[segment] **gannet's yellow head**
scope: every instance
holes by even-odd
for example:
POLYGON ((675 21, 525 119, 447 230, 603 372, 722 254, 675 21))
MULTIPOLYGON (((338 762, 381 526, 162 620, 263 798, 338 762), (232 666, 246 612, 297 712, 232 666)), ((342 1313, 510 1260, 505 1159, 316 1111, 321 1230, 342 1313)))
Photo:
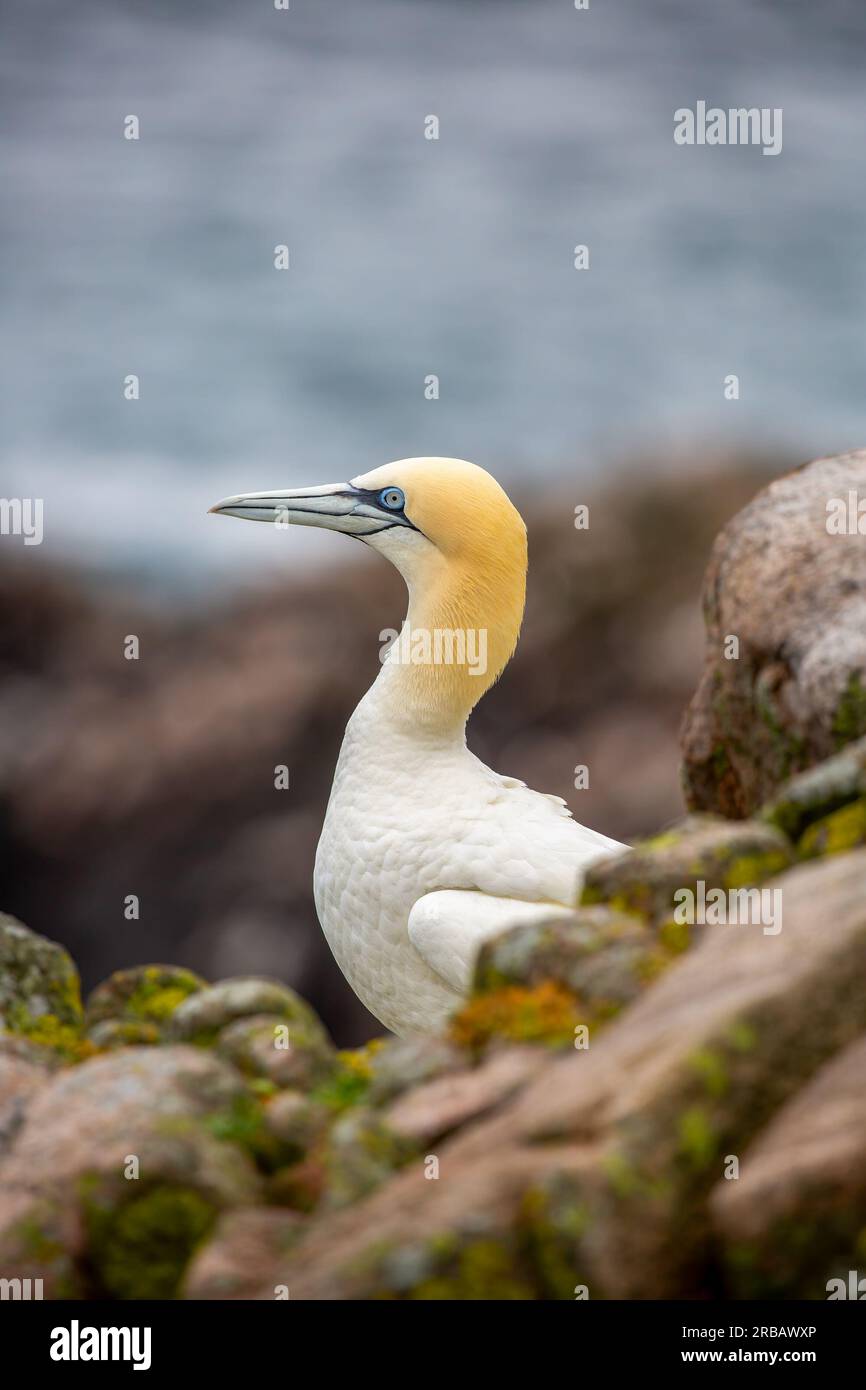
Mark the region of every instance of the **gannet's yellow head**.
POLYGON ((313 525, 353 535, 384 554, 403 574, 410 592, 409 627, 419 632, 484 635, 485 671, 466 672, 466 663, 445 663, 452 668, 424 671, 425 661, 416 662, 407 694, 414 706, 452 711, 462 708, 464 717, 505 666, 516 644, 524 607, 527 560, 526 528, 520 515, 494 477, 470 462, 447 458, 413 458, 390 463, 342 484, 239 495, 222 500, 211 511, 285 526, 289 524, 313 525))

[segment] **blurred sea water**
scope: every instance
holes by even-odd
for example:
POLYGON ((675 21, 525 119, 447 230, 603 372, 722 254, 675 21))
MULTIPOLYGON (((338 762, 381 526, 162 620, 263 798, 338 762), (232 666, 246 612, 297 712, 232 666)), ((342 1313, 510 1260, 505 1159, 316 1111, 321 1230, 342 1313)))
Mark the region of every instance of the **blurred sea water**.
POLYGON ((429 453, 462 455, 490 468, 520 495, 674 452, 689 460, 698 486, 702 449, 779 448, 802 458, 866 443, 866 295, 862 244, 866 215, 866 8, 861 1, 596 0, 582 13, 568 0, 298 0, 282 12, 269 0, 154 0, 135 6, 112 0, 3 0, 1 63, 3 371, 0 375, 0 494, 45 498, 45 555, 184 588, 214 587, 320 557, 323 537, 207 518, 206 508, 228 492, 348 478, 392 458, 429 453), (783 153, 771 159, 752 147, 688 148, 673 144, 673 112, 697 103, 783 108, 783 153), (290 246, 291 270, 273 269, 275 244, 290 246), (574 244, 590 246, 590 270, 573 269, 574 244), (141 400, 124 401, 123 378, 140 376, 141 400), (740 375, 741 400, 724 400, 726 374, 740 375), (139 116, 141 140, 123 139, 124 116, 139 116), (426 115, 439 116, 440 140, 424 140, 426 115), (427 374, 440 377, 440 399, 424 399, 427 374))

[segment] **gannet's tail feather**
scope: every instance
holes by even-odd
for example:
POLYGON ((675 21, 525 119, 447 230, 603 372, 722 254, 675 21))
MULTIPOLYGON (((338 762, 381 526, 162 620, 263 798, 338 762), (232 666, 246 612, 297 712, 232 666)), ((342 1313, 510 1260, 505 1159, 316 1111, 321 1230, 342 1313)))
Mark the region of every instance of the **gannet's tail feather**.
POLYGON ((410 941, 427 965, 462 997, 470 991, 477 956, 484 941, 511 927, 571 915, 571 910, 559 904, 532 902, 506 897, 496 897, 474 890, 438 890, 425 895, 416 901, 409 915, 408 928, 410 941))

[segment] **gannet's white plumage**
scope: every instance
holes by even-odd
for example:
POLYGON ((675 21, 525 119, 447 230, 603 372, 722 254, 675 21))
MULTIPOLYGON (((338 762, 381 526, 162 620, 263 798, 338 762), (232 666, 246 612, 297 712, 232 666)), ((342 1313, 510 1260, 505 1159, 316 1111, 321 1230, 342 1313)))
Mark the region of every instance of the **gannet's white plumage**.
POLYGON ((575 822, 562 799, 530 791, 522 782, 494 773, 467 749, 464 726, 471 709, 503 670, 516 644, 524 607, 527 554, 525 524, 501 488, 485 470, 461 459, 405 459, 344 483, 309 489, 248 494, 226 499, 212 510, 252 519, 323 526, 357 536, 392 560, 410 591, 407 623, 412 633, 485 634, 487 663, 443 661, 407 661, 407 648, 396 645, 347 725, 316 857, 313 891, 322 928, 340 968, 362 1001, 389 1028, 401 1036, 438 1032, 466 994, 480 944, 507 926, 569 910, 587 864, 624 847, 575 822))

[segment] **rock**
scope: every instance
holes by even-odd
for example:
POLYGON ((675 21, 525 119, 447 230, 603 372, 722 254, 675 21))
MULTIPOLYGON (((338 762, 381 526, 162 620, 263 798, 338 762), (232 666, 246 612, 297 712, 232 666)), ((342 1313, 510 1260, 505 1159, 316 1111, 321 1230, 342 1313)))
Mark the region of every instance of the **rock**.
POLYGON ((326 1106, 311 1100, 299 1091, 283 1090, 267 1102, 264 1113, 266 1126, 283 1147, 290 1162, 298 1161, 324 1133, 333 1116, 326 1106))
POLYGON ((325 1205, 332 1210, 354 1202, 382 1184, 392 1173, 416 1154, 415 1145, 391 1131, 376 1112, 366 1107, 359 1107, 340 1116, 331 1129, 324 1158, 326 1177, 325 1205))
POLYGON ((0 1055, 0 1159, 9 1148, 23 1122, 27 1101, 49 1081, 50 1074, 45 1067, 31 1060, 11 1054, 0 1055))
POLYGON ((845 747, 842 752, 788 781, 762 810, 762 818, 779 828, 797 842, 798 857, 809 858, 843 852, 866 842, 866 738, 845 747))
POLYGON ((467 1122, 489 1112, 519 1090, 544 1064, 544 1054, 533 1048, 508 1047, 494 1053, 478 1068, 431 1080, 394 1100, 382 1114, 383 1121, 393 1133, 416 1145, 425 1145, 452 1132, 467 1122))
POLYGON ((863 1266, 862 1234, 866 1221, 866 1040, 861 1037, 820 1070, 811 1082, 784 1106, 740 1158, 739 1179, 719 1182, 711 1196, 711 1209, 715 1230, 722 1247, 730 1296, 741 1298, 827 1298, 829 1280, 840 1277, 847 1283, 848 1271, 863 1266))
POLYGON ((30 1100, 21 1129, 0 1168, 0 1274, 16 1273, 24 1250, 31 1268, 50 1271, 55 1255, 55 1214, 60 1208, 73 1214, 63 1226, 75 1232, 75 1245, 63 1247, 73 1266, 89 1268, 97 1297, 172 1297, 189 1254, 208 1232, 220 1208, 257 1201, 261 1185, 249 1153, 249 1107, 253 1104, 240 1077, 220 1060, 197 1048, 133 1048, 92 1059, 52 1077, 30 1100))
POLYGON ((55 1049, 60 1055, 75 1058, 81 1055, 82 1011, 78 973, 69 955, 61 946, 31 931, 15 919, 0 913, 0 1030, 23 1036, 38 1044, 55 1049))
POLYGON ((239 1018, 222 1029, 217 1038, 216 1050, 246 1074, 262 1078, 279 1087, 297 1087, 309 1089, 325 1081, 333 1073, 336 1062, 336 1051, 318 1024, 311 1028, 307 1022, 286 1024, 283 1017, 265 1014, 239 1018))
POLYGON ((579 1028, 587 1026, 590 1021, 588 1012, 572 992, 556 981, 547 980, 536 986, 504 986, 494 991, 473 995, 451 1018, 449 1028, 451 1038, 477 1059, 491 1046, 503 1041, 532 1044, 559 1049, 573 1045, 579 1028))
POLYGON ((172 1014, 169 1025, 169 1033, 174 1040, 211 1044, 221 1030, 237 1019, 263 1015, 272 1015, 291 1025, 301 1028, 311 1036, 317 1033, 327 1040, 325 1030, 310 1006, 293 991, 275 980, 252 977, 224 980, 187 998, 172 1014))
POLYGON ((709 1238, 708 1199, 731 1152, 743 1152, 765 1123, 821 1066, 866 1029, 866 1001, 861 984, 866 968, 866 850, 791 869, 777 881, 784 895, 784 927, 777 936, 750 927, 710 927, 701 941, 607 1029, 599 1046, 548 1061, 515 1100, 443 1143, 437 1154, 448 1181, 429 1182, 414 1164, 349 1209, 319 1216, 290 1257, 286 1277, 296 1298, 441 1297, 466 1286, 472 1269, 475 1291, 510 1285, 524 1296, 574 1298, 574 1285, 587 1284, 591 1297, 662 1298, 700 1294, 701 1263, 709 1238), (405 1276, 406 1265, 420 1271, 416 1285, 405 1276), (400 1293, 393 1290, 394 1271, 403 1269, 400 1293))
POLYGON ((88 1039, 97 1051, 106 1051, 131 1046, 156 1045, 162 1040, 162 1033, 157 1023, 109 1018, 92 1026, 88 1031, 88 1039))
POLYGON ((849 804, 811 824, 804 833, 797 846, 799 857, 805 859, 842 853, 866 843, 866 797, 862 797, 857 801, 849 804))
POLYGON ((388 1039, 372 1053, 370 1060, 370 1082, 366 1100, 373 1105, 381 1105, 409 1089, 440 1076, 465 1069, 468 1064, 465 1054, 458 1046, 444 1038, 434 1037, 388 1039))
POLYGON ((291 1291, 285 1286, 280 1273, 281 1263, 304 1227, 303 1218, 292 1212, 270 1208, 247 1208, 221 1214, 210 1238, 192 1259, 183 1283, 183 1297, 192 1300, 247 1299, 262 1283, 264 1266, 268 1271, 267 1278, 273 1281, 273 1298, 290 1297, 291 1291))
POLYGON ((124 1036, 123 1028, 112 1030, 100 1026, 110 1022, 129 1026, 125 1036, 128 1043, 158 1041, 164 1028, 177 1008, 191 995, 207 987, 206 982, 189 970, 167 965, 145 965, 115 972, 93 990, 86 1002, 85 1020, 88 1036, 99 1046, 119 1046, 124 1036))
POLYGON ((641 914, 658 925, 670 920, 676 907, 674 895, 680 889, 695 889, 698 881, 703 881, 707 890, 714 888, 728 890, 757 885, 787 867, 793 860, 792 849, 780 831, 759 821, 732 823, 708 816, 691 816, 673 828, 616 856, 591 866, 586 873, 582 898, 584 904, 607 903, 621 911, 641 914))
POLYGON ((476 967, 472 992, 483 995, 513 985, 536 987, 547 981, 556 981, 578 997, 588 1022, 608 1019, 639 994, 644 985, 663 968, 668 953, 643 921, 630 914, 613 912, 603 907, 587 908, 574 912, 570 918, 552 918, 549 922, 529 923, 509 930, 483 944, 476 967))
POLYGON ((703 589, 707 644, 703 677, 685 715, 681 738, 688 805, 738 818, 752 814, 789 775, 827 758, 843 745, 866 734, 866 547, 862 533, 835 534, 831 517, 836 503, 847 503, 850 493, 866 495, 866 450, 819 460, 773 481, 723 529, 714 546, 703 589), (724 649, 730 636, 739 641, 737 658, 728 660, 724 649))

